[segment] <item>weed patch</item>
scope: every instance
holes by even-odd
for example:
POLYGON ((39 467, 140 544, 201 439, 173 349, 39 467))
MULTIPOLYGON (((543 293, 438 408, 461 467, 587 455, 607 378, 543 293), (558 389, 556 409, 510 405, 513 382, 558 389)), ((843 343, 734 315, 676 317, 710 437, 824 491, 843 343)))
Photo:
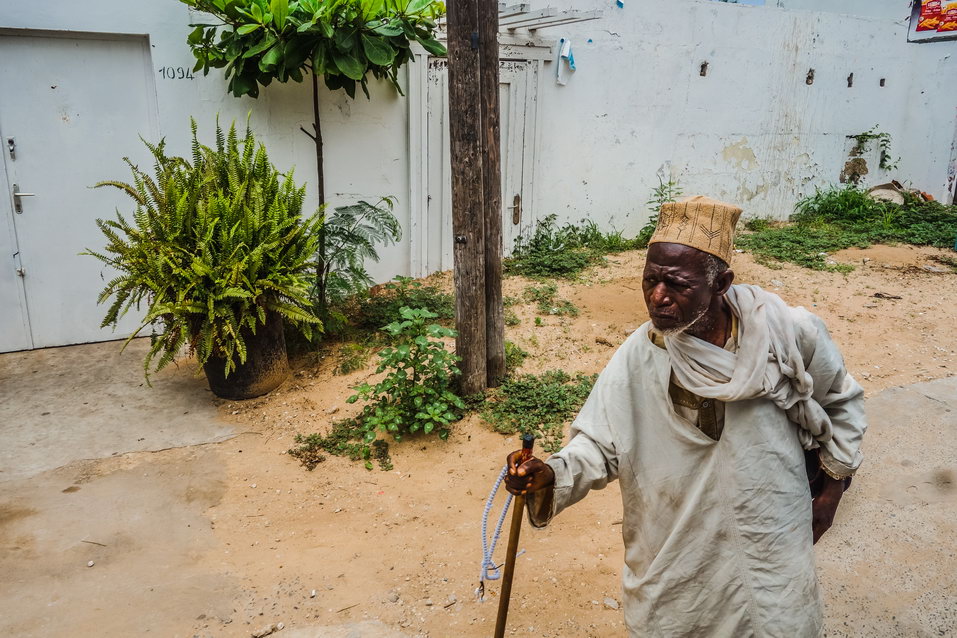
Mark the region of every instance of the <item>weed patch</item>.
POLYGON ((388 450, 388 443, 381 440, 375 440, 371 444, 364 439, 364 432, 358 419, 346 419, 334 422, 328 435, 324 436, 317 433, 306 435, 296 434, 294 441, 297 446, 288 450, 288 454, 299 460, 302 466, 311 471, 320 463, 325 460, 325 454, 347 457, 354 461, 363 460, 367 470, 373 470, 372 460, 377 461, 381 470, 386 471, 393 469, 388 450))
MULTIPOLYGON (((560 298, 556 298, 557 292, 557 286, 551 283, 547 283, 540 286, 527 286, 523 294, 526 301, 530 303, 537 303, 537 309, 540 314, 544 315, 567 316, 578 316, 580 311, 576 306, 566 299, 560 298)), ((541 325, 537 321, 535 325, 541 325)))
POLYGON ((513 342, 505 341, 504 345, 505 355, 506 374, 509 375, 522 365, 529 355, 529 353, 513 342))
POLYGON ((952 257, 943 255, 933 257, 934 261, 948 267, 957 274, 957 257, 952 257))
POLYGON ((825 229, 798 228, 794 226, 769 229, 750 235, 741 236, 737 242, 737 246, 753 253, 759 263, 769 265, 768 260, 794 263, 807 268, 825 271, 848 272, 854 268, 848 265, 827 263, 828 253, 851 247, 865 247, 870 244, 862 235, 825 229))
POLYGON ((562 447, 564 425, 577 413, 594 385, 597 375, 578 375, 573 378, 563 371, 553 370, 540 375, 523 375, 505 381, 500 387, 489 393, 481 415, 496 431, 507 434, 518 433, 524 434, 529 433, 542 441, 543 449, 548 452, 558 451, 562 447))
POLYGON ((542 303, 549 304, 554 298, 557 293, 557 286, 552 283, 546 283, 540 286, 531 285, 526 287, 523 292, 523 299, 528 303, 542 303))
POLYGON ((371 354, 370 345, 360 342, 344 343, 340 348, 338 356, 338 362, 334 370, 334 374, 339 375, 345 375, 361 369, 365 367, 371 354))
POLYGON ((653 189, 651 198, 645 203, 651 215, 648 221, 639 232, 635 240, 638 248, 646 248, 657 226, 660 210, 665 203, 674 202, 683 194, 681 187, 677 181, 670 179, 666 182, 659 177, 659 186, 653 189))
POLYGON ((946 206, 936 202, 926 202, 912 194, 905 194, 904 204, 873 200, 862 190, 851 186, 818 192, 798 203, 790 225, 782 227, 769 226, 739 237, 736 245, 753 253, 759 262, 770 260, 795 263, 813 269, 846 272, 854 268, 848 265, 828 263, 827 253, 852 247, 866 247, 874 243, 902 243, 943 247, 951 247, 957 234, 957 206, 946 206))
POLYGON ((603 263, 603 255, 625 251, 640 247, 635 239, 626 239, 620 231, 604 232, 591 220, 577 224, 556 225, 556 215, 550 215, 538 223, 531 235, 520 237, 516 240, 512 256, 503 262, 504 273, 521 275, 533 278, 549 278, 556 277, 573 278, 587 267, 603 263))
POLYGON ((773 227, 774 223, 773 220, 766 218, 751 218, 744 224, 747 231, 758 232, 765 231, 773 227))
POLYGON ((377 293, 365 292, 352 298, 347 304, 345 312, 357 327, 369 330, 377 330, 400 317, 400 312, 403 307, 426 309, 435 315, 436 320, 442 321, 454 319, 455 307, 454 296, 430 285, 425 285, 408 277, 397 276, 393 281, 388 283, 377 293))

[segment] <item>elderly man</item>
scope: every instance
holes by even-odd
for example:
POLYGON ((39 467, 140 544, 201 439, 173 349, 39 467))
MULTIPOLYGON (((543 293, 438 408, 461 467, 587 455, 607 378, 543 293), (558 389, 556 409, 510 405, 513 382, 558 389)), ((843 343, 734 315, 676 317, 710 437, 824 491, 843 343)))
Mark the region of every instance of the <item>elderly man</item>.
POLYGON ((613 356, 573 424, 570 443, 546 462, 533 458, 518 466, 518 453, 509 454, 508 490, 527 494, 530 521, 539 528, 559 512, 618 478, 624 509, 622 530, 625 550, 623 581, 625 621, 631 636, 676 637, 816 637, 822 635, 822 612, 811 545, 829 528, 844 489, 861 462, 860 443, 865 430, 861 388, 846 371, 841 356, 822 321, 804 309, 788 307, 779 297, 750 285, 734 285, 729 265, 739 208, 701 197, 663 206, 643 272, 643 294, 651 320, 632 334, 613 356))

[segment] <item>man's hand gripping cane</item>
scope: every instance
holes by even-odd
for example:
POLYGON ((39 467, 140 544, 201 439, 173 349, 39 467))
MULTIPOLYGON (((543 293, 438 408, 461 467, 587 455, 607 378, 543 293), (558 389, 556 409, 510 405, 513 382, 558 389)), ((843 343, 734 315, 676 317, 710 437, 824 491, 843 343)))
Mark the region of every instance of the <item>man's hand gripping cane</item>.
POLYGON ((518 450, 510 453, 507 457, 508 474, 505 481, 506 489, 514 495, 524 495, 544 489, 553 485, 555 480, 554 472, 551 467, 538 458, 529 455, 523 450, 518 450))

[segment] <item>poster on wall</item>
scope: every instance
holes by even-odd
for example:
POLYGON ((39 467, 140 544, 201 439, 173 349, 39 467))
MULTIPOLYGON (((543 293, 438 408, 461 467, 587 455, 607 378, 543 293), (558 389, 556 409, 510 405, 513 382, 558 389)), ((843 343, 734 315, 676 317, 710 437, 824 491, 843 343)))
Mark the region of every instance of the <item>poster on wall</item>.
POLYGON ((942 0, 922 0, 919 19, 916 29, 918 31, 937 31, 941 23, 941 10, 942 0))
POLYGON ((957 40, 957 0, 912 0, 912 13, 907 38, 909 42, 919 43, 957 40))
POLYGON ((953 33, 957 32, 957 2, 944 2, 940 11, 939 24, 937 31, 941 33, 953 33))

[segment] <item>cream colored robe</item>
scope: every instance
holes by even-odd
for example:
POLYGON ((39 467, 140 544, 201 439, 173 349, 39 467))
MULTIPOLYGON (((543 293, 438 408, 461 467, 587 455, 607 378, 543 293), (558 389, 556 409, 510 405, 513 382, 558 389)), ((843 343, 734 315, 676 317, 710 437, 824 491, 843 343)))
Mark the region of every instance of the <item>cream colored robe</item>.
MULTIPOLYGON (((803 451, 795 425, 767 398, 726 403, 725 426, 719 442, 711 439, 675 412, 667 392, 671 367, 668 353, 650 342, 647 323, 626 339, 603 372, 573 425, 570 444, 547 460, 557 476, 549 509, 547 494, 535 494, 528 500, 531 524, 544 527, 554 515, 617 478, 620 482, 624 513, 622 531, 625 548, 623 583, 625 620, 631 636, 670 637, 816 637, 822 634, 822 612, 812 552, 811 505, 803 451)), ((865 428, 861 387, 846 373, 841 356, 821 320, 802 308, 793 309, 802 356, 814 381, 814 396, 832 419, 833 435, 846 450, 857 451, 865 428)))

